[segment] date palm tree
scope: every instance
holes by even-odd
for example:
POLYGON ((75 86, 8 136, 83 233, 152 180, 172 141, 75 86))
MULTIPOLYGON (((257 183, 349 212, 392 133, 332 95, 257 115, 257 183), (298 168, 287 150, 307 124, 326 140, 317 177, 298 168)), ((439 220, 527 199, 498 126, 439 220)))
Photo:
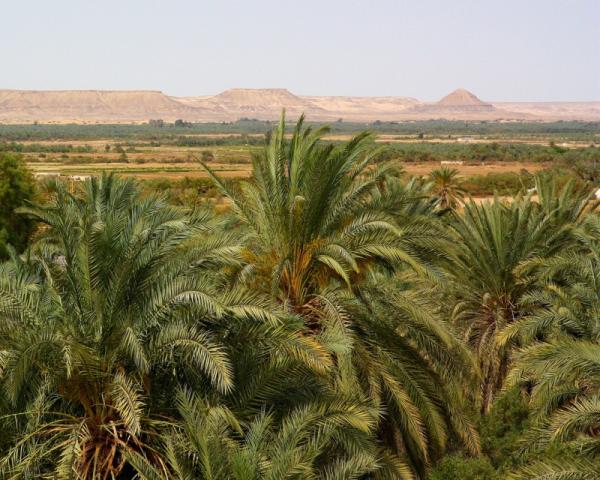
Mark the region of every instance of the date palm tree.
MULTIPOLYGON (((533 333, 536 329, 535 323, 544 323, 548 320, 528 316, 533 304, 546 301, 542 297, 549 292, 541 293, 538 288, 540 278, 548 279, 551 272, 562 271, 565 276, 573 270, 568 264, 571 260, 547 259, 578 244, 589 242, 590 235, 585 230, 599 230, 590 221, 589 212, 594 210, 597 203, 591 200, 590 192, 578 187, 572 181, 560 186, 551 176, 539 175, 535 178, 537 201, 532 199, 532 195, 520 196, 510 203, 496 200, 479 205, 472 203, 466 205, 463 214, 456 214, 451 226, 455 247, 447 267, 451 281, 448 291, 454 300, 452 313, 456 322, 460 324, 478 354, 483 375, 482 392, 482 410, 487 411, 495 393, 501 387, 509 365, 511 350, 510 342, 528 325, 533 333), (547 263, 548 270, 545 274, 537 266, 547 263)), ((574 292, 562 297, 573 304, 585 292, 574 292)), ((544 315, 553 315, 547 311, 544 315)))
POLYGON ((530 391, 530 405, 540 425, 527 437, 527 449, 537 450, 543 455, 549 446, 561 445, 571 449, 574 458, 558 463, 551 460, 538 462, 516 473, 514 477, 541 478, 597 478, 600 474, 600 432, 598 419, 600 415, 600 325, 597 318, 600 308, 600 254, 598 228, 600 224, 597 215, 589 215, 585 221, 581 244, 549 258, 534 259, 523 267, 531 275, 535 274, 541 287, 526 298, 531 306, 531 313, 512 326, 501 340, 507 343, 518 341, 527 347, 520 351, 515 365, 508 379, 510 384, 526 384, 530 391))
POLYGON ((45 226, 36 244, 23 259, 17 257, 0 268, 0 364, 1 404, 14 429, 13 446, 0 461, 3 478, 132 478, 127 456, 135 452, 161 466, 161 457, 150 445, 166 419, 162 413, 174 388, 182 383, 206 394, 222 396, 234 389, 234 373, 227 349, 228 341, 221 325, 246 319, 253 323, 278 323, 275 315, 254 296, 238 291, 222 293, 216 266, 235 263, 235 247, 223 232, 215 233, 215 223, 206 213, 190 213, 166 205, 159 197, 142 197, 134 182, 107 176, 87 182, 81 195, 69 193, 64 185, 56 184, 53 202, 25 210, 29 215, 45 226))
POLYGON ((509 365, 510 349, 501 347, 496 338, 504 329, 522 317, 524 312, 519 302, 530 286, 518 277, 515 270, 523 262, 536 257, 552 254, 561 243, 553 240, 558 234, 552 221, 528 196, 509 203, 503 203, 499 199, 479 205, 473 202, 465 204, 464 213, 455 215, 451 228, 454 244, 447 267, 450 281, 445 286, 447 294, 454 299, 451 304, 454 322, 460 325, 466 336, 477 352, 482 373, 481 404, 482 411, 488 411, 495 393, 501 387, 509 365))
POLYGON ((466 193, 465 189, 462 187, 458 170, 446 167, 442 167, 432 171, 428 176, 433 185, 432 192, 435 197, 438 207, 442 210, 457 208, 462 202, 466 193))
POLYGON ((285 122, 283 117, 263 153, 253 157, 253 181, 243 183, 237 188, 220 179, 206 167, 214 180, 231 202, 236 218, 245 226, 244 257, 248 261, 238 276, 261 289, 270 291, 282 302, 288 303, 294 310, 303 313, 312 296, 326 286, 333 276, 350 287, 353 278, 359 275, 362 268, 374 263, 392 264, 413 261, 403 248, 402 241, 403 232, 398 229, 389 215, 376 211, 369 201, 369 196, 393 169, 391 163, 374 164, 377 153, 368 134, 360 134, 344 145, 323 144, 319 141, 327 129, 303 128, 303 117, 299 120, 289 141, 285 137, 285 122))
MULTIPOLYGON (((167 454, 169 474, 172 478, 228 480, 299 479, 313 478, 326 480, 359 478, 384 468, 370 440, 370 434, 376 418, 368 408, 338 401, 329 404, 313 403, 297 407, 280 419, 274 414, 263 411, 245 425, 238 421, 232 412, 222 406, 209 404, 206 400, 186 391, 178 391, 176 401, 182 420, 163 440, 167 454)), ((138 454, 132 453, 130 460, 136 467, 139 477, 144 480, 162 480, 165 476, 163 472, 138 454)), ((401 471, 401 477, 395 475, 390 478, 413 478, 408 470, 401 471)))
POLYGON ((594 480, 600 477, 600 466, 581 458, 563 458, 559 460, 543 462, 527 466, 511 474, 507 478, 510 480, 594 480))
POLYGON ((243 227, 245 264, 237 273, 234 281, 272 295, 283 307, 303 318, 305 335, 315 339, 333 356, 335 368, 330 378, 335 391, 353 393, 359 399, 367 398, 375 408, 383 408, 382 421, 378 429, 379 438, 393 453, 402 457, 414 471, 423 475, 430 459, 445 447, 448 436, 457 433, 474 453, 479 448, 476 434, 462 411, 462 402, 452 384, 470 369, 468 355, 449 328, 422 302, 410 295, 396 295, 382 286, 395 283, 394 275, 386 276, 385 271, 427 272, 420 255, 433 250, 438 240, 424 220, 430 210, 423 198, 413 198, 420 208, 411 212, 410 201, 401 206, 389 193, 401 189, 396 182, 397 173, 392 164, 375 162, 377 153, 367 133, 359 135, 343 145, 323 144, 320 140, 326 130, 305 128, 301 117, 288 140, 285 135, 285 123, 283 117, 263 152, 253 158, 253 178, 237 187, 217 177, 207 168, 216 183, 230 200, 235 217, 243 227), (376 284, 388 297, 373 293, 376 288, 362 289, 376 284), (460 352, 455 362, 442 351, 460 352))
POLYGON ((547 342, 535 344, 523 350, 518 357, 516 365, 508 380, 509 385, 522 383, 533 385, 531 389, 531 402, 532 408, 538 419, 538 424, 525 439, 526 450, 538 451, 542 458, 549 447, 558 445, 567 450, 560 463, 552 460, 542 460, 526 467, 515 473, 515 478, 586 478, 597 478, 600 473, 600 432, 599 428, 600 408, 600 377, 598 373, 600 365, 600 344, 597 339, 571 339, 561 336, 547 342))
POLYGON ((548 258, 536 258, 521 266, 520 272, 526 271, 530 278, 535 278, 540 286, 522 298, 522 303, 529 313, 510 326, 497 339, 502 345, 517 341, 524 346, 538 341, 561 336, 584 339, 598 338, 600 334, 600 325, 596 320, 600 307, 600 246, 594 242, 582 248, 574 248, 548 258))

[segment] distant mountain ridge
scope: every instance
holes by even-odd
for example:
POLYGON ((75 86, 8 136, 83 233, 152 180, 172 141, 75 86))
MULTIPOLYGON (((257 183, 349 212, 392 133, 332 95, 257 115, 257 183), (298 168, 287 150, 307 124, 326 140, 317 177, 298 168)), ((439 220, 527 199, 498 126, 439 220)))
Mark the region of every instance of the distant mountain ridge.
POLYGON ((476 120, 535 120, 539 121, 568 120, 600 121, 600 102, 485 102, 469 91, 461 88, 452 92, 437 102, 429 103, 409 97, 298 96, 283 88, 250 89, 233 88, 212 96, 182 97, 169 96, 159 91, 136 90, 132 91, 86 90, 45 91, 19 90, 0 90, 0 122, 7 123, 57 122, 62 123, 120 123, 145 122, 151 119, 162 119, 169 122, 178 119, 199 122, 211 122, 234 121, 241 118, 254 118, 264 120, 276 120, 284 107, 289 117, 295 118, 304 112, 310 121, 335 121, 339 119, 362 122, 383 121, 404 121, 433 119, 476 120))

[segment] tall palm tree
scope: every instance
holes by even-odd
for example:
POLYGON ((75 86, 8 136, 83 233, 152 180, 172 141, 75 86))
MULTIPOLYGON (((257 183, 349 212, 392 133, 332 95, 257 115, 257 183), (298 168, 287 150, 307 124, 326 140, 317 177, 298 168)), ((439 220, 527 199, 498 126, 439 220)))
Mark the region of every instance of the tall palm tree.
POLYGON ((360 134, 344 145, 323 144, 319 142, 327 128, 303 128, 303 117, 299 120, 289 141, 285 137, 285 122, 283 118, 271 136, 269 143, 262 154, 253 156, 253 181, 243 183, 237 188, 220 179, 207 168, 213 179, 231 201, 235 215, 245 228, 245 250, 243 254, 248 264, 239 274, 243 281, 250 280, 259 288, 270 291, 283 302, 289 303, 297 312, 304 313, 307 302, 334 277, 349 286, 362 267, 375 263, 391 264, 412 261, 402 247, 401 239, 403 234, 395 225, 390 216, 375 210, 369 202, 369 195, 393 168, 390 163, 374 164, 377 153, 368 134, 360 134))
POLYGON ((433 185, 432 192, 435 197, 438 206, 441 210, 454 209, 461 204, 466 193, 461 184, 458 170, 446 167, 441 167, 430 172, 429 178, 433 185))
POLYGON ((497 199, 480 205, 473 202, 465 205, 464 213, 455 215, 451 228, 454 244, 447 267, 450 282, 445 285, 446 292, 453 298, 452 313, 455 322, 462 326, 468 340, 476 348, 482 373, 481 397, 482 411, 488 411, 495 392, 501 387, 509 365, 510 349, 499 346, 496 338, 503 330, 523 316, 523 310, 519 302, 530 286, 526 282, 522 282, 516 273, 516 268, 523 262, 539 256, 550 255, 564 245, 562 231, 542 209, 527 196, 506 204, 497 199))
POLYGON ((220 276, 211 269, 217 265, 235 263, 235 248, 206 214, 186 212, 166 205, 159 197, 141 197, 135 183, 109 176, 87 182, 81 195, 70 194, 64 185, 56 184, 54 200, 49 204, 26 209, 30 216, 46 226, 34 247, 23 260, 17 257, 0 268, 0 380, 3 404, 14 425, 13 446, 0 461, 3 478, 128 478, 131 473, 126 459, 133 451, 160 465, 160 455, 151 447, 152 440, 165 421, 161 413, 176 385, 188 385, 206 394, 225 395, 234 388, 234 374, 221 324, 247 318, 252 324, 276 322, 276 316, 241 290, 226 294, 220 293, 220 276))
POLYGON ((359 389, 383 412, 384 420, 379 427, 380 438, 396 452, 402 452, 414 469, 420 473, 426 472, 429 462, 442 456, 451 437, 473 454, 479 453, 479 439, 465 408, 465 391, 469 391, 477 378, 475 360, 451 327, 442 320, 433 299, 433 293, 417 283, 409 272, 397 274, 374 273, 356 289, 355 295, 338 293, 342 307, 341 313, 349 320, 345 333, 351 346, 345 355, 338 355, 340 389, 359 389))
MULTIPOLYGON (((470 368, 468 355, 451 331, 424 303, 409 295, 394 295, 386 289, 387 299, 366 286, 394 284, 395 278, 381 272, 395 270, 425 272, 420 255, 433 250, 436 239, 424 220, 429 207, 421 203, 417 211, 411 211, 410 201, 400 206, 389 193, 399 189, 392 164, 374 162, 376 155, 368 135, 362 134, 340 146, 319 142, 325 129, 304 128, 300 118, 289 141, 285 136, 285 123, 282 119, 262 154, 253 157, 253 178, 236 188, 211 173, 213 179, 231 201, 234 214, 243 227, 245 265, 237 272, 236 281, 271 294, 288 310, 302 316, 306 336, 316 339, 334 358, 335 369, 331 376, 334 391, 352 393, 358 401, 366 398, 376 407, 385 410, 378 430, 380 438, 394 453, 403 457, 416 472, 423 474, 431 457, 443 450, 448 437, 458 432, 473 452, 479 451, 476 434, 461 412, 462 404, 452 385, 470 368), (446 350, 461 352, 456 361, 440 353, 446 350)), ((415 196, 415 202, 424 202, 415 196)))

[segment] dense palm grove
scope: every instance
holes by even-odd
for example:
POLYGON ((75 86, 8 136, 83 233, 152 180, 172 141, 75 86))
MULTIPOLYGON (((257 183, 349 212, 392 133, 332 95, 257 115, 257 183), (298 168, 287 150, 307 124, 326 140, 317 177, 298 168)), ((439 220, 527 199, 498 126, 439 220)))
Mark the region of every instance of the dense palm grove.
POLYGON ((162 196, 144 194, 134 181, 108 176, 92 179, 78 188, 58 182, 47 185, 46 199, 19 209, 19 215, 38 224, 24 253, 8 248, 8 258, 0 267, 0 477, 10 479, 340 479, 600 479, 600 220, 589 184, 558 181, 543 173, 536 178, 536 191, 480 204, 467 199, 455 171, 443 168, 426 178, 405 178, 396 161, 385 162, 367 133, 339 146, 321 141, 326 129, 308 129, 299 121, 290 139, 282 122, 269 136, 263 153, 253 159, 253 178, 232 184, 206 169, 231 204, 227 213, 171 206, 162 196))

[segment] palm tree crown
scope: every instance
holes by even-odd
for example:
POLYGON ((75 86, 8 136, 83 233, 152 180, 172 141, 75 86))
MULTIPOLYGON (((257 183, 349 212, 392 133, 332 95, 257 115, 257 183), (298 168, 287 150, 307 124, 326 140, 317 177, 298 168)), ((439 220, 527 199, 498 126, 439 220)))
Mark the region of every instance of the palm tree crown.
POLYGON ((453 209, 460 205, 466 193, 460 182, 458 170, 446 167, 442 167, 432 171, 429 176, 433 186, 433 192, 436 198, 439 208, 443 210, 448 209, 453 209))
POLYGON ((108 175, 88 182, 82 195, 71 195, 62 184, 55 185, 55 202, 26 210, 31 216, 48 226, 25 261, 15 257, 0 269, 1 380, 4 399, 15 410, 32 412, 26 417, 14 417, 21 437, 0 465, 5 473, 34 477, 44 474, 45 459, 56 453, 61 457, 53 473, 60 477, 74 470, 80 478, 114 478, 127 471, 126 455, 131 452, 152 456, 148 443, 161 421, 152 415, 152 403, 168 397, 169 385, 188 384, 205 391, 225 394, 233 389, 233 370, 222 340, 212 333, 211 324, 229 316, 252 316, 241 298, 237 306, 218 293, 218 275, 206 275, 212 266, 225 263, 233 250, 226 237, 213 235, 214 226, 206 214, 190 214, 166 205, 158 197, 141 198, 135 184, 108 175), (153 391, 153 383, 159 380, 165 390, 153 391))

